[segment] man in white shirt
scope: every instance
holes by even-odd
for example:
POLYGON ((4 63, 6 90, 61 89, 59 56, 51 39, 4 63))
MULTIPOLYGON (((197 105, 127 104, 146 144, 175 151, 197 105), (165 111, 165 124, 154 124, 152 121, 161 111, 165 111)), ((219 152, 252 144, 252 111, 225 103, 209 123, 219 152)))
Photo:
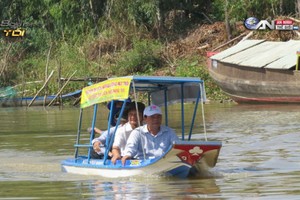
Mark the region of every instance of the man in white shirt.
MULTIPOLYGON (((120 123, 118 126, 112 127, 109 130, 101 131, 101 135, 99 137, 95 138, 92 140, 93 148, 91 152, 91 158, 98 159, 100 159, 104 157, 105 150, 106 148, 105 146, 106 140, 109 134, 111 136, 114 132, 116 128, 120 128, 121 127, 127 122, 127 120, 123 118, 120 119, 120 123)), ((109 153, 109 157, 113 156, 112 155, 110 151, 109 153)), ((97 130, 96 131, 98 134, 97 130)))
POLYGON ((123 166, 127 160, 132 158, 137 159, 143 159, 147 159, 159 157, 163 155, 170 147, 173 143, 179 139, 173 130, 167 126, 161 125, 162 121, 162 114, 161 110, 158 106, 154 105, 149 105, 151 106, 146 107, 144 111, 144 120, 146 124, 132 131, 127 141, 126 147, 123 155, 122 160, 123 166))
POLYGON ((143 103, 139 102, 135 103, 136 102, 131 102, 127 107, 125 111, 124 112, 123 118, 127 119, 128 122, 121 127, 117 129, 115 136, 114 141, 112 148, 112 155, 111 162, 115 164, 116 160, 120 159, 124 152, 127 140, 134 129, 142 125, 143 119, 143 113, 145 106, 143 103), (137 107, 138 111, 136 109, 137 107))
MULTIPOLYGON (((113 116, 114 116, 110 126, 114 126, 112 127, 108 130, 103 131, 95 127, 94 129, 94 133, 100 134, 100 136, 96 138, 95 137, 92 141, 93 148, 90 153, 92 159, 101 159, 105 156, 104 155, 106 149, 105 145, 107 137, 112 135, 117 127, 118 128, 119 128, 123 126, 127 121, 127 119, 125 119, 121 116, 120 120, 120 124, 117 126, 115 126, 117 121, 118 120, 120 111, 123 104, 123 101, 115 100, 114 103, 114 110, 109 112, 112 112, 113 116)), ((129 97, 126 102, 126 106, 125 108, 130 104, 131 100, 129 97)), ((107 106, 107 107, 110 111, 112 101, 111 103, 110 101, 107 106)), ((92 133, 91 132, 92 128, 88 128, 88 132, 92 133)), ((111 157, 112 155, 111 151, 110 153, 109 151, 108 156, 111 157)))

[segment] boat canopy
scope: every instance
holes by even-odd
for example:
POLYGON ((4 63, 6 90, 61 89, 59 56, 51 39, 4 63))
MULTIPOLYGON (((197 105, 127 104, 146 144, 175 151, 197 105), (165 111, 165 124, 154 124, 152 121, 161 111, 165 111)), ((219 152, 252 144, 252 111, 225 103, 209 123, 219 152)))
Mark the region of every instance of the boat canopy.
POLYGON ((81 104, 81 108, 89 107, 89 106, 104 102, 115 100, 126 100, 130 95, 130 93, 139 92, 139 91, 146 92, 150 95, 151 103, 161 106, 168 104, 177 103, 182 101, 187 102, 196 101, 200 97, 204 102, 206 98, 204 86, 204 81, 198 78, 176 77, 143 76, 130 76, 126 77, 112 78, 84 88, 82 90, 81 104))
MULTIPOLYGON (((112 78, 84 88, 82 89, 81 102, 81 110, 79 120, 76 148, 75 153, 75 158, 78 154, 78 147, 89 147, 88 155, 90 155, 90 151, 92 146, 92 141, 94 137, 94 131, 97 115, 98 103, 110 102, 110 108, 111 112, 115 109, 115 105, 114 101, 118 101, 129 102, 129 97, 133 97, 136 103, 137 99, 136 93, 140 92, 148 93, 148 104, 155 104, 160 106, 164 106, 165 125, 168 126, 168 105, 179 102, 181 105, 181 122, 182 140, 191 140, 192 132, 194 125, 199 102, 201 102, 203 126, 204 128, 205 140, 207 141, 205 124, 203 103, 206 99, 204 81, 199 78, 189 77, 150 76, 128 76, 124 77, 112 78), (82 112, 84 108, 91 107, 89 106, 94 106, 94 113, 91 127, 90 144, 86 145, 80 145, 79 142, 82 118, 82 112), (187 139, 185 136, 185 115, 184 106, 185 102, 189 102, 194 101, 194 110, 192 113, 192 118, 187 139)), ((107 147, 104 156, 104 163, 106 162, 109 150, 112 146, 115 134, 117 129, 115 129, 112 134, 108 133, 105 146, 107 147)), ((110 111, 107 130, 110 130, 111 123, 114 117, 110 111)), ((119 116, 123 115, 127 103, 123 103, 119 116)), ((116 121, 116 126, 120 125, 120 117, 116 121)))
POLYGON ((238 65, 241 66, 257 68, 276 69, 282 69, 287 70, 292 68, 296 66, 297 57, 297 53, 300 49, 300 41, 296 40, 292 40, 285 42, 274 41, 256 40, 243 40, 236 45, 221 52, 216 54, 209 58, 214 62, 215 61, 220 62, 238 65))

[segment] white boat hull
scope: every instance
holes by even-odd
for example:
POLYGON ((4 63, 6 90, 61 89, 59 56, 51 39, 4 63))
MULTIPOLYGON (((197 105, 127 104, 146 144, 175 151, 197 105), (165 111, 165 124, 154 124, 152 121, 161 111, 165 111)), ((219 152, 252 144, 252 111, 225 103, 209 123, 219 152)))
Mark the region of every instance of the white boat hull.
POLYGON ((217 142, 182 142, 181 140, 180 144, 175 144, 163 157, 149 160, 128 160, 124 167, 119 159, 114 166, 108 159, 106 164, 104 166, 104 160, 100 159, 89 159, 86 157, 79 157, 76 159, 68 159, 62 162, 62 170, 69 173, 85 175, 94 175, 109 178, 129 177, 136 176, 146 176, 153 175, 166 176, 187 177, 189 174, 192 167, 199 172, 206 170, 212 167, 216 164, 219 151, 221 147, 221 143, 217 142), (201 153, 195 154, 194 149, 196 149, 201 153))

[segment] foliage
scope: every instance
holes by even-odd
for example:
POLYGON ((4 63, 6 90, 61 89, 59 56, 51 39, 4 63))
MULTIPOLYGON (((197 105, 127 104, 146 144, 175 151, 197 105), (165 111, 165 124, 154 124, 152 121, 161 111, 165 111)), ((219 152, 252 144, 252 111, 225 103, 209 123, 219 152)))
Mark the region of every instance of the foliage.
POLYGON ((197 56, 194 58, 190 58, 182 60, 178 63, 176 69, 175 76, 190 77, 199 77, 203 80, 205 81, 206 91, 207 95, 210 99, 215 100, 221 99, 225 99, 227 98, 222 92, 220 89, 214 82, 210 76, 208 71, 206 67, 205 66, 201 66, 200 63, 205 63, 205 61, 198 60, 197 56))
MULTIPOLYGON (((60 69, 62 77, 68 77, 76 70, 76 77, 101 77, 134 74, 154 74, 158 70, 167 66, 163 57, 162 51, 163 47, 162 43, 166 41, 170 42, 179 38, 184 38, 185 34, 190 31, 194 24, 204 23, 208 22, 207 15, 211 20, 224 21, 225 8, 232 23, 243 20, 248 17, 252 16, 263 19, 280 15, 294 15, 299 14, 296 10, 296 0, 225 0, 214 0, 210 1, 196 0, 185 1, 177 0, 134 0, 112 1, 105 0, 99 1, 93 0, 0 0, 0 21, 7 20, 14 22, 22 22, 21 28, 26 30, 25 36, 21 38, 8 38, 3 36, 2 29, 8 27, 0 27, 2 34, 0 38, 0 88, 30 81, 45 80, 45 69, 48 64, 48 75, 51 70, 55 70, 55 75, 48 88, 50 93, 55 93, 58 89, 57 77, 60 69)), ((199 76, 204 79, 209 89, 207 93, 213 95, 220 94, 220 90, 215 85, 205 69, 196 58, 181 57, 176 59, 176 75, 185 76, 199 76)), ((82 83, 71 82, 65 90, 70 91, 82 87, 82 83)), ((36 90, 39 86, 30 86, 32 90, 36 90)))
POLYGON ((113 71, 115 74, 122 75, 137 73, 148 73, 160 67, 161 66, 160 53, 161 49, 161 45, 160 43, 156 41, 144 40, 134 40, 133 43, 133 47, 131 50, 122 52, 115 66, 113 67, 113 71))
POLYGON ((272 19, 276 16, 283 15, 290 15, 291 13, 295 13, 295 4, 297 3, 290 0, 267 0, 263 1, 259 0, 226 0, 228 6, 229 7, 225 8, 226 4, 223 0, 214 0, 212 4, 212 8, 216 11, 210 14, 217 20, 224 20, 224 10, 227 9, 231 20, 238 21, 244 20, 249 17, 255 17, 259 19, 272 19))

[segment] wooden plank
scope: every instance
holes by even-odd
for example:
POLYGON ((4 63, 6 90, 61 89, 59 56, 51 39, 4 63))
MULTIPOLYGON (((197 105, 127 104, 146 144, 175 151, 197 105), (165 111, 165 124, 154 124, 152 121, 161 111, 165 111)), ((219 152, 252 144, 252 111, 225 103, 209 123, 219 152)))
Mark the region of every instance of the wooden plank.
POLYGON ((221 61, 226 58, 228 57, 236 54, 252 47, 259 44, 264 42, 266 40, 245 40, 238 43, 238 44, 219 53, 211 57, 212 60, 216 60, 221 61))
POLYGON ((289 69, 295 66, 296 65, 297 57, 297 51, 300 50, 300 41, 295 40, 291 40, 287 42, 283 48, 283 50, 281 58, 276 60, 273 62, 267 65, 265 68, 272 69, 289 69))

